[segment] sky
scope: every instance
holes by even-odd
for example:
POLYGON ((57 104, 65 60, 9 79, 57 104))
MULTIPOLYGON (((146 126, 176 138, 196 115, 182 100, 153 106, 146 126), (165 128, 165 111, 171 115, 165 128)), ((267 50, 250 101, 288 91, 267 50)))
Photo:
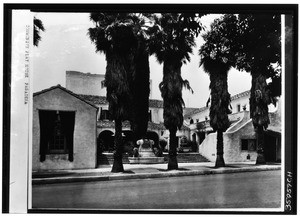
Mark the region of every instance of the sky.
MULTIPOLYGON (((34 15, 42 21, 46 30, 41 33, 42 40, 40 41, 39 46, 33 48, 33 91, 36 92, 50 87, 59 84, 65 87, 65 77, 66 71, 73 70, 85 73, 100 74, 105 74, 106 62, 104 54, 96 53, 94 45, 91 42, 87 34, 88 28, 93 27, 93 23, 89 19, 89 13, 35 13, 34 15)), ((205 106, 207 100, 210 94, 209 85, 210 81, 208 76, 199 65, 200 59, 198 51, 203 41, 201 36, 196 39, 196 45, 191 56, 191 61, 182 66, 182 78, 188 80, 194 92, 193 94, 187 90, 183 90, 183 98, 185 102, 185 106, 197 108, 205 106)), ((237 71, 236 69, 230 69, 228 76, 228 88, 229 92, 232 96, 239 93, 250 89, 251 85, 251 77, 249 73, 237 71)), ((149 60, 150 64, 150 78, 152 81, 152 99, 162 99, 158 86, 162 79, 162 66, 156 60, 154 56, 150 56, 149 60)), ((202 23, 209 29, 210 23, 216 18, 221 15, 212 14, 201 18, 202 23)))

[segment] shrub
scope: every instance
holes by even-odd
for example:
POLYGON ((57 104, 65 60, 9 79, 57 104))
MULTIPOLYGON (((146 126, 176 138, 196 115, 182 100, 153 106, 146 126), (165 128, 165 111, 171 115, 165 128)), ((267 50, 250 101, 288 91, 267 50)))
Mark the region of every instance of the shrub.
POLYGON ((124 145, 123 153, 128 153, 128 154, 131 158, 134 154, 133 152, 134 148, 134 145, 132 141, 127 141, 124 145))
POLYGON ((165 151, 166 151, 167 141, 165 140, 160 140, 159 143, 159 147, 163 153, 164 150, 165 151))
POLYGON ((138 149, 139 148, 135 147, 133 149, 133 157, 139 157, 139 154, 138 149))
POLYGON ((154 147, 154 153, 156 157, 162 157, 163 155, 163 153, 161 149, 156 147, 154 147))

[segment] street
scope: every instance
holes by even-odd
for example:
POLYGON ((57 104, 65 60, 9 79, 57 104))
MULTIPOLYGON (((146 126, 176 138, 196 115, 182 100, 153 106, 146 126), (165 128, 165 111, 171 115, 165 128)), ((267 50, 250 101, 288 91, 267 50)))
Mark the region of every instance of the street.
POLYGON ((274 171, 248 172, 240 173, 207 175, 146 179, 142 179, 115 181, 105 181, 81 183, 50 184, 46 185, 33 185, 33 190, 32 194, 33 202, 33 208, 83 208, 106 209, 183 209, 216 208, 280 208, 281 189, 280 170, 274 171))

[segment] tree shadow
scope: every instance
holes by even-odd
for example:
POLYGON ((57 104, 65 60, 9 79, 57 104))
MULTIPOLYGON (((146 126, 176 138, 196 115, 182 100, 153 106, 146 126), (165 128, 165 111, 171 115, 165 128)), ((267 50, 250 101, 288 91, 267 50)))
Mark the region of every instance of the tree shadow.
POLYGON ((162 172, 171 171, 188 171, 191 169, 183 168, 179 168, 175 170, 161 169, 157 169, 157 170, 162 172))
POLYGON ((227 168, 240 168, 240 166, 228 165, 223 166, 225 167, 221 167, 209 166, 205 166, 206 168, 213 169, 227 168))
POLYGON ((124 170, 123 173, 128 174, 134 174, 136 173, 131 170, 124 170))

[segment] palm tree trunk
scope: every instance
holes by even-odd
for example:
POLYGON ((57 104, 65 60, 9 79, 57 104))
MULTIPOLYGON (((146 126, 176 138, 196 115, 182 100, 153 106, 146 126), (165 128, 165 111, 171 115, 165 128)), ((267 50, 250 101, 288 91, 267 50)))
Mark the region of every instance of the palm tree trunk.
POLYGON ((217 133, 217 156, 215 164, 215 167, 225 167, 225 164, 223 156, 224 153, 223 148, 224 144, 223 143, 223 132, 222 130, 218 130, 217 133))
POLYGON ((258 126, 256 130, 257 136, 257 157, 256 164, 266 164, 264 150, 264 135, 263 128, 262 126, 258 126))
POLYGON ((169 153, 168 170, 176 170, 178 169, 177 156, 177 149, 176 132, 176 128, 171 128, 169 129, 170 135, 170 142, 169 153))
POLYGON ((124 170, 122 160, 123 149, 122 132, 122 123, 121 119, 116 119, 115 122, 115 133, 114 146, 115 144, 114 159, 113 166, 111 172, 115 172, 113 173, 119 172, 123 172, 124 170))

